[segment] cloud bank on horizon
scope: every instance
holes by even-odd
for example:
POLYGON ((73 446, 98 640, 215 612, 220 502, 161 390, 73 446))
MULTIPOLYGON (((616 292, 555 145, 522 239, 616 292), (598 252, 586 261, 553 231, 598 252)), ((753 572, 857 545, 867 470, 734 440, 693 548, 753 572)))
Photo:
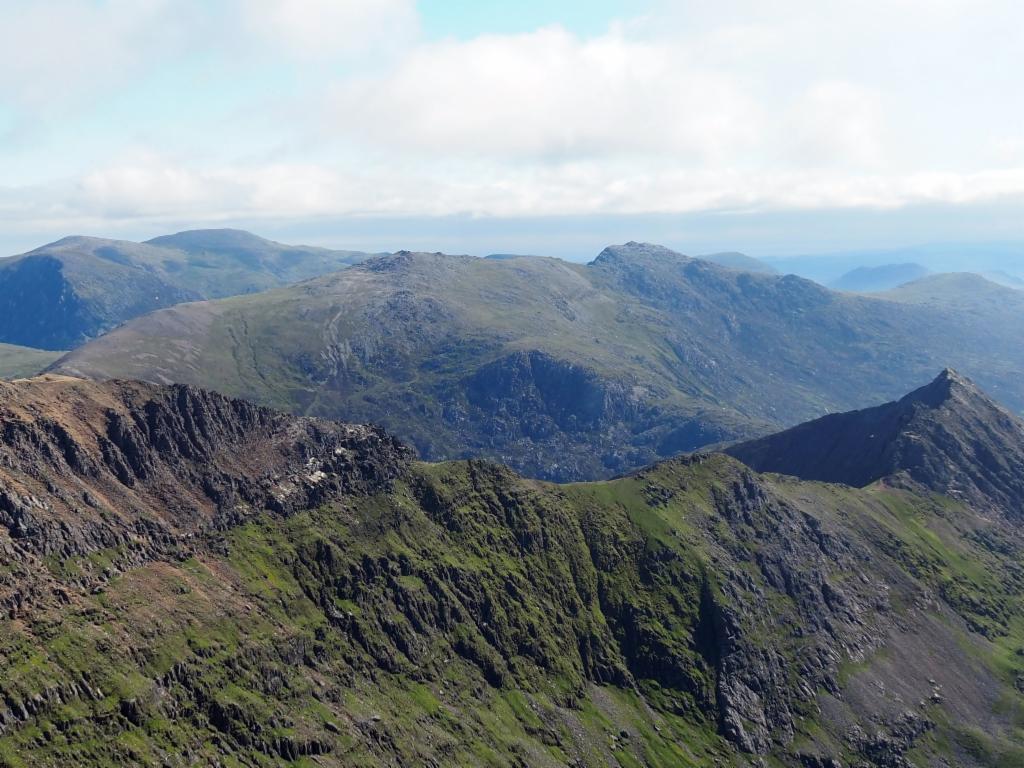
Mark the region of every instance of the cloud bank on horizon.
POLYGON ((453 25, 460 4, 430 0, 0 0, 0 227, 25 231, 72 231, 178 221, 210 224, 262 217, 285 220, 367 215, 513 217, 898 208, 917 204, 1013 206, 1024 199, 1024 101, 1017 97, 1024 56, 1024 5, 1000 0, 873 0, 824 4, 810 0, 697 2, 593 3, 588 25, 577 24, 584 2, 566 2, 559 13, 525 1, 513 22, 489 23, 477 2, 470 24, 453 25))

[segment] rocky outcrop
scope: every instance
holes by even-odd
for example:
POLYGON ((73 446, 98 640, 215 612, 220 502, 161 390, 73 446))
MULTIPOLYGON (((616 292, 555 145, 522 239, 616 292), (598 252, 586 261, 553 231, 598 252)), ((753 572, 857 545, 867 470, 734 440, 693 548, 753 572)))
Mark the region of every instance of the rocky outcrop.
POLYGON ((412 453, 378 429, 293 417, 187 386, 156 387, 132 383, 94 384, 57 376, 31 381, 0 384, 0 523, 15 541, 42 554, 66 557, 98 549, 126 545, 146 547, 190 538, 208 528, 232 524, 252 511, 271 509, 283 514, 317 505, 342 494, 386 489, 404 470, 412 453))

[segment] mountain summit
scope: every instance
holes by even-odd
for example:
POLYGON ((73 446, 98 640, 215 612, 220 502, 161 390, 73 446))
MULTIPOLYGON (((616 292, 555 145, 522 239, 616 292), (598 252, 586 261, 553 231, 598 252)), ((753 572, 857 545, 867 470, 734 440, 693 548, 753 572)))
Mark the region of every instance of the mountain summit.
POLYGON ((734 446, 727 452, 758 471, 783 473, 807 479, 841 483, 860 488, 887 477, 904 476, 930 490, 965 500, 980 508, 996 507, 1012 516, 1024 516, 1024 422, 1002 408, 965 377, 947 368, 934 381, 895 402, 864 410, 826 416, 772 436, 734 446))

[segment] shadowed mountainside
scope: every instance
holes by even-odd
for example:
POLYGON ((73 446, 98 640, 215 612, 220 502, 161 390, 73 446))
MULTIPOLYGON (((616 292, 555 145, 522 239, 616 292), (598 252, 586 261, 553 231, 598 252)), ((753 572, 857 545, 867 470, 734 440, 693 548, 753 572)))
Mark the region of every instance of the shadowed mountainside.
POLYGON ((858 487, 901 474, 924 487, 949 496, 966 499, 983 511, 989 504, 1015 518, 1024 518, 1024 423, 988 398, 971 382, 948 369, 931 383, 892 403, 860 411, 832 415, 765 438, 729 448, 727 452, 758 471, 783 473, 806 479, 840 483, 858 487))

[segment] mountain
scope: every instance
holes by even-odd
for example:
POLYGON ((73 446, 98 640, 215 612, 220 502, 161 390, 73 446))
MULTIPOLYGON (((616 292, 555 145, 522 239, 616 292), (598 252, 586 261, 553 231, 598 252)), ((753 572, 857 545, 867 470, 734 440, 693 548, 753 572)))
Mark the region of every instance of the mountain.
POLYGON ((52 364, 65 353, 61 352, 41 350, 0 343, 0 379, 10 379, 34 376, 52 364))
POLYGON ((995 305, 975 322, 945 306, 892 296, 881 299, 835 293, 804 279, 735 271, 651 245, 630 243, 608 248, 588 266, 532 256, 500 260, 408 252, 372 259, 336 274, 265 293, 175 307, 140 318, 64 357, 53 370, 71 375, 194 384, 302 414, 382 424, 430 460, 487 456, 540 479, 577 480, 614 476, 676 454, 717 443, 758 436, 827 413, 891 399, 947 364, 971 374, 1014 410, 1024 409, 1024 352, 1015 329, 1024 323, 1024 305, 995 305))
POLYGON ((929 273, 928 269, 918 264, 912 263, 892 264, 874 267, 859 267, 845 274, 829 286, 836 290, 855 292, 872 293, 889 290, 906 283, 926 277, 929 273))
POLYGON ((516 254, 496 253, 494 254, 490 254, 485 257, 486 259, 495 260, 509 260, 523 258, 535 258, 524 254, 516 254))
POLYGON ((72 348, 135 317, 178 303, 259 291, 333 271, 367 257, 364 253, 286 246, 235 230, 198 230, 138 243, 87 237, 69 237, 16 257, 0 260, 0 342, 53 350, 72 348))
POLYGON ((830 415, 769 437, 728 448, 727 452, 758 471, 784 473, 802 478, 862 487, 878 481, 903 475, 927 489, 953 497, 966 499, 983 511, 989 503, 1017 519, 1024 518, 1024 478, 1019 469, 1024 466, 1024 423, 987 397, 969 380, 948 369, 931 383, 895 402, 855 412, 830 415))
MULTIPOLYGON (((378 429, 285 415, 190 387, 91 382, 52 376, 0 386, 0 761, 7 765, 223 765, 758 766, 949 766, 987 768, 1022 764, 1019 719, 1024 709, 1022 530, 958 500, 880 484, 860 489, 757 474, 728 456, 704 454, 672 460, 616 481, 563 486, 524 480, 503 467, 479 461, 426 465, 378 429)), ((970 475, 974 456, 965 453, 958 468, 970 475)))
POLYGON ((205 299, 260 291, 316 277, 366 259, 370 254, 354 251, 340 251, 308 246, 287 246, 240 230, 221 229, 187 231, 146 241, 148 245, 178 251, 187 256, 184 266, 173 268, 182 284, 196 286, 205 299))
POLYGON ((720 252, 699 256, 698 258, 732 269, 749 272, 769 274, 778 274, 777 270, 769 264, 753 257, 737 252, 720 252))
POLYGON ((951 308, 968 315, 978 315, 995 320, 1005 311, 1015 313, 1024 308, 1024 295, 1019 291, 992 281, 981 275, 970 273, 947 273, 930 276, 901 285, 880 295, 900 302, 951 308))

